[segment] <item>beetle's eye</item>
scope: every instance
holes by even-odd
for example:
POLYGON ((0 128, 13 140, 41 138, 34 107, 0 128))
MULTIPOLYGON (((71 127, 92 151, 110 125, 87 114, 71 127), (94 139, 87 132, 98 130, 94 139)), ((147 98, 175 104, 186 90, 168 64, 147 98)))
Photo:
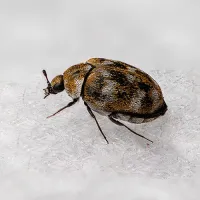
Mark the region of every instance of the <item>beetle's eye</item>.
POLYGON ((53 90, 57 93, 62 92, 64 89, 64 82, 60 82, 62 83, 57 83, 53 86, 53 90))
POLYGON ((63 75, 59 75, 57 76, 52 80, 51 84, 53 92, 56 93, 62 92, 64 89, 64 84, 63 75))

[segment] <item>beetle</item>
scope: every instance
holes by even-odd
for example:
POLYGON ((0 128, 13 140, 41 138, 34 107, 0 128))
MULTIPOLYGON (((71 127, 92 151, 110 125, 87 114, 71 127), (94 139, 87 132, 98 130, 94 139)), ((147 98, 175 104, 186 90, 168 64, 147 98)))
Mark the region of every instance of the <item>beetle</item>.
POLYGON ((167 110, 167 106, 164 99, 161 89, 157 82, 148 74, 136 67, 120 61, 102 58, 92 58, 83 63, 76 64, 70 67, 61 75, 56 76, 50 83, 45 70, 43 70, 43 73, 46 78, 48 86, 44 89, 45 93, 45 98, 51 94, 57 94, 65 90, 69 96, 74 100, 68 103, 67 105, 48 117, 49 118, 55 115, 66 108, 75 104, 81 96, 89 113, 96 123, 102 135, 108 144, 109 143, 98 122, 93 112, 94 111, 109 118, 112 122, 120 126, 123 126, 133 133, 153 143, 151 140, 137 133, 121 122, 116 119, 138 124, 149 122, 154 120, 160 116, 164 115, 167 110))

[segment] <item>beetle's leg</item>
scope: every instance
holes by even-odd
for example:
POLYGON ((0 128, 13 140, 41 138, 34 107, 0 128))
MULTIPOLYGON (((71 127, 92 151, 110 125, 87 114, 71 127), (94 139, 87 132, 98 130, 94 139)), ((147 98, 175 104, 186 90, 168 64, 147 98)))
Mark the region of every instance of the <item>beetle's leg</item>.
POLYGON ((127 128, 128 130, 137 135, 140 137, 141 137, 153 143, 154 142, 149 139, 137 133, 122 123, 117 120, 116 120, 111 116, 113 115, 110 115, 108 116, 111 121, 116 124, 120 126, 123 126, 127 128))
POLYGON ((69 104, 58 110, 58 111, 51 115, 46 118, 49 118, 56 115, 58 113, 66 108, 71 106, 75 104, 78 100, 78 97, 77 99, 73 99, 73 101, 69 103, 67 103, 69 104))
POLYGON ((84 103, 86 106, 88 111, 92 118, 94 118, 95 121, 100 131, 107 143, 108 145, 109 143, 101 128, 97 120, 90 107, 84 102, 84 103))

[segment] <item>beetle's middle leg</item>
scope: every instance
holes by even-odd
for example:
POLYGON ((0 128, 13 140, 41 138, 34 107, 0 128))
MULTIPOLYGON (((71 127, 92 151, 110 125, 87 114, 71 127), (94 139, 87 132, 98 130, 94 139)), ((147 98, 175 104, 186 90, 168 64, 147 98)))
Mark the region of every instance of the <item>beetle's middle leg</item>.
POLYGON ((66 108, 71 106, 75 104, 78 100, 78 97, 77 99, 73 99, 73 101, 68 103, 69 104, 58 110, 58 111, 51 115, 46 118, 49 118, 55 116, 56 114, 60 112, 66 108))
POLYGON ((94 114, 91 109, 87 104, 87 103, 84 102, 84 103, 86 106, 88 111, 92 118, 94 118, 95 121, 100 131, 107 143, 108 144, 110 143, 108 141, 100 126, 94 114))
POLYGON ((116 124, 120 126, 123 126, 136 135, 138 135, 138 136, 143 138, 153 143, 154 142, 149 139, 145 137, 144 136, 137 133, 128 127, 124 124, 117 120, 112 117, 112 114, 108 116, 111 121, 116 124))

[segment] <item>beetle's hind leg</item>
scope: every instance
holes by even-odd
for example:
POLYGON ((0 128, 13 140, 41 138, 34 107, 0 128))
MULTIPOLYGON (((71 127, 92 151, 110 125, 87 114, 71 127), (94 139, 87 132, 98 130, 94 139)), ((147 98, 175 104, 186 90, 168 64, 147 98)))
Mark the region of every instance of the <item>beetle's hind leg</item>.
POLYGON ((91 109, 87 104, 87 103, 84 102, 84 103, 86 106, 88 111, 92 118, 94 118, 95 121, 100 131, 107 143, 108 144, 110 143, 108 141, 100 126, 94 114, 91 109))
POLYGON ((149 139, 145 137, 144 136, 137 133, 128 127, 124 124, 117 120, 112 117, 112 114, 108 116, 111 121, 116 124, 120 126, 123 126, 136 135, 145 139, 153 143, 154 142, 149 139))

